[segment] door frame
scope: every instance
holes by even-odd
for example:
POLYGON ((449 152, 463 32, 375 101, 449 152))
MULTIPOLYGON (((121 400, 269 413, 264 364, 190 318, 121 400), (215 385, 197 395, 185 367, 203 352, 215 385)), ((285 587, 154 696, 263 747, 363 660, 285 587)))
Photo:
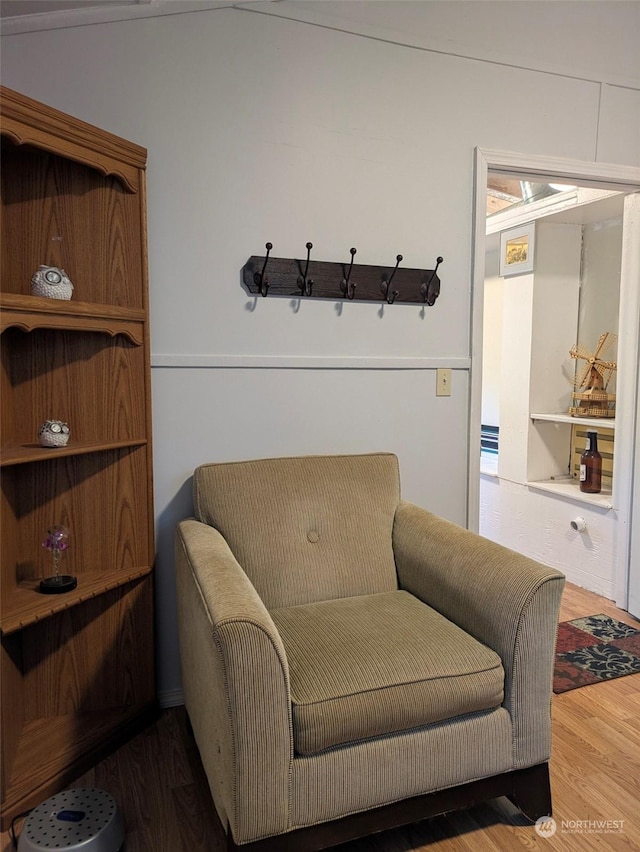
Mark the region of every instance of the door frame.
MULTIPOLYGON (((487 180, 490 170, 543 182, 573 183, 604 189, 640 191, 640 168, 636 167, 501 151, 479 147, 475 149, 474 170, 472 272, 470 340, 471 360, 469 391, 468 481, 467 526, 476 533, 479 528, 480 494, 480 435, 481 431, 483 330, 487 180)), ((619 458, 634 458, 635 448, 640 440, 640 424, 636 424, 636 395, 638 384, 638 371, 640 312, 639 260, 640 250, 640 196, 635 196, 629 204, 633 226, 624 238, 621 273, 621 304, 625 304, 619 331, 619 347, 625 347, 622 363, 631 366, 616 377, 620 400, 617 407, 617 418, 626 426, 616 432, 616 447, 619 451, 619 458)), ((632 544, 630 529, 633 488, 633 467, 636 467, 636 490, 640 473, 640 453, 638 453, 627 477, 614 477, 616 484, 616 500, 621 522, 617 524, 617 562, 614 580, 616 603, 626 609, 628 600, 630 549, 632 544)), ((640 560, 640 552, 634 557, 640 560)), ((625 201, 625 222, 627 206, 625 201)))

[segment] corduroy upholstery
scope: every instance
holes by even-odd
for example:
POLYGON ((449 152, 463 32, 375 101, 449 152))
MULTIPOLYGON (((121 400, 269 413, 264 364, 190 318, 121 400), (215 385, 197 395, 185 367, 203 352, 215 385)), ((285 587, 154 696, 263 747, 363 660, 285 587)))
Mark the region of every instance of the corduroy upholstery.
POLYGON ((327 599, 396 590, 397 582, 392 544, 392 530, 399 497, 399 475, 397 459, 388 453, 362 457, 307 457, 202 465, 194 472, 194 501, 196 518, 220 531, 268 609, 327 599))
POLYGON ((544 764, 549 758, 551 681, 558 610, 564 579, 559 573, 400 500, 398 467, 395 455, 375 454, 262 460, 201 466, 194 474, 195 517, 179 524, 176 541, 176 571, 180 644, 185 702, 219 817, 234 843, 240 846, 278 835, 292 836, 299 830, 435 791, 544 764))
POLYGON ((503 698, 504 671, 499 656, 405 590, 379 594, 347 598, 275 610, 270 613, 287 652, 291 687, 294 747, 296 753, 309 755, 337 745, 412 729, 445 719, 499 707, 503 698))

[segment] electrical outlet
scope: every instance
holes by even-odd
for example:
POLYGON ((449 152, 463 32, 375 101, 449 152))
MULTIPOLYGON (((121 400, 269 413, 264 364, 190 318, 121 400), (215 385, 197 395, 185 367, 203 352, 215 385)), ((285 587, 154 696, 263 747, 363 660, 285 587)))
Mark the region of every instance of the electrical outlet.
POLYGON ((436 384, 436 396, 451 396, 451 368, 441 368, 437 369, 436 384))

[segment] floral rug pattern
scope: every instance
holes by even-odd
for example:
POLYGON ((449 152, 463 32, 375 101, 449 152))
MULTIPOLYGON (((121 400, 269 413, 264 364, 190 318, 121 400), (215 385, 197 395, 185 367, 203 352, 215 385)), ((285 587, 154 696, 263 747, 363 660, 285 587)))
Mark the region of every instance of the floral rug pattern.
POLYGON ((580 687, 640 672, 640 630, 602 614, 598 614, 558 624, 558 630, 553 690, 557 694, 580 687))

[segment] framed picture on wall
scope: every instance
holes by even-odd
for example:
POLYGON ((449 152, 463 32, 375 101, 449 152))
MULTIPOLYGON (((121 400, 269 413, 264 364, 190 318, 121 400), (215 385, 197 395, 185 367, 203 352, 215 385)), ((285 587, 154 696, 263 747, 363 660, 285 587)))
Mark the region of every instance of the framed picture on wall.
POLYGON ((534 268, 535 228, 535 223, 530 223, 501 232, 500 242, 500 276, 505 277, 531 272, 534 268))

